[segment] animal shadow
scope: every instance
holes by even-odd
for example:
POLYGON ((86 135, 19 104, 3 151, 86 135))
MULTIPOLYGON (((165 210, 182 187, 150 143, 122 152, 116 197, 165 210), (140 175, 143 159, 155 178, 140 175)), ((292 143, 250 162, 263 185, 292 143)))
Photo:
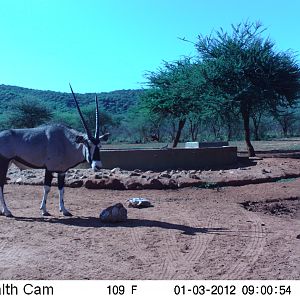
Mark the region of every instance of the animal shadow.
POLYGON ((83 217, 61 218, 41 218, 15 217, 15 220, 19 221, 28 222, 37 222, 55 224, 59 224, 78 227, 103 228, 117 227, 124 228, 124 227, 128 228, 145 227, 152 228, 156 227, 156 228, 176 230, 180 231, 184 234, 189 235, 194 235, 198 233, 210 234, 211 233, 219 233, 229 230, 226 228, 219 228, 221 227, 213 228, 199 227, 195 227, 184 225, 155 220, 139 219, 127 219, 126 221, 117 223, 105 223, 101 222, 99 218, 93 217, 83 217))

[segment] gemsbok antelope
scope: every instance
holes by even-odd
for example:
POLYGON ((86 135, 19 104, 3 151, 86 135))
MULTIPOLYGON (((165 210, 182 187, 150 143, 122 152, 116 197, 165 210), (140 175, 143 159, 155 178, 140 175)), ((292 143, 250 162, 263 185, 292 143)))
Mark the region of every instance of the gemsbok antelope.
POLYGON ((59 196, 59 210, 66 216, 73 216, 64 206, 64 187, 65 175, 68 170, 85 161, 89 163, 94 171, 99 171, 102 166, 100 155, 101 140, 107 140, 109 133, 100 136, 99 109, 97 95, 95 96, 96 126, 94 137, 91 133, 83 116, 74 93, 70 84, 70 87, 81 121, 87 134, 83 134, 73 129, 63 125, 46 125, 34 128, 22 129, 11 129, 0 132, 0 203, 2 207, 0 213, 1 214, 11 218, 12 214, 5 203, 3 189, 6 180, 6 176, 9 165, 13 161, 19 168, 28 168, 45 169, 44 186, 44 192, 40 208, 43 216, 49 216, 46 206, 47 198, 53 177, 53 173, 57 173, 59 196))

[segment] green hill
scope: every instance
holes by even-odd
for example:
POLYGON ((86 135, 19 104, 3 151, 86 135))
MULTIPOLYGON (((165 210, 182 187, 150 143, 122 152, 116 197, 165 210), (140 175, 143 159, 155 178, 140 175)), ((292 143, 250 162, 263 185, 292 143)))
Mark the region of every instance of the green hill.
MULTIPOLYGON (((0 113, 3 113, 6 109, 11 108, 15 101, 30 100, 36 100, 45 103, 49 108, 57 110, 61 112, 65 112, 69 111, 71 107, 75 107, 71 93, 67 93, 39 90, 7 85, 0 85, 0 113)), ((125 112, 138 101, 138 97, 142 92, 142 90, 117 90, 117 91, 97 93, 100 105, 100 109, 104 110, 113 114, 121 114, 125 112)), ((76 95, 81 107, 88 105, 94 102, 95 93, 76 94, 76 95)))

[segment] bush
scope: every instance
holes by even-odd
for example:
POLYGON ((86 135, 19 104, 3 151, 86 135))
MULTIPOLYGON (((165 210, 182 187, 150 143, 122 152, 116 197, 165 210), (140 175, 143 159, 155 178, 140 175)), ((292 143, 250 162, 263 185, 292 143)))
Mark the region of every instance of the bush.
POLYGON ((38 126, 47 122, 51 120, 53 116, 53 114, 51 110, 41 102, 34 100, 23 100, 16 104, 11 107, 11 111, 8 116, 8 125, 13 128, 32 128, 38 126))

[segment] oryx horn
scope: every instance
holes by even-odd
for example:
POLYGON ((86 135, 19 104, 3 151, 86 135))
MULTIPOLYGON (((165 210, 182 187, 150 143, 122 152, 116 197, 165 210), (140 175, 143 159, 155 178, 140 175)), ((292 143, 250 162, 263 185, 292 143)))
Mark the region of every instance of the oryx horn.
POLYGON ((95 137, 96 141, 99 141, 100 129, 100 125, 99 110, 98 100, 97 95, 95 95, 95 99, 96 113, 96 124, 95 137))
POLYGON ((86 132, 89 139, 92 140, 93 138, 89 129, 85 121, 81 111, 75 95, 72 88, 71 84, 69 83, 70 88, 75 102, 76 106, 82 122, 83 126, 84 127, 86 132))

